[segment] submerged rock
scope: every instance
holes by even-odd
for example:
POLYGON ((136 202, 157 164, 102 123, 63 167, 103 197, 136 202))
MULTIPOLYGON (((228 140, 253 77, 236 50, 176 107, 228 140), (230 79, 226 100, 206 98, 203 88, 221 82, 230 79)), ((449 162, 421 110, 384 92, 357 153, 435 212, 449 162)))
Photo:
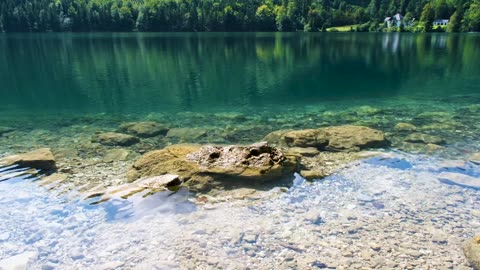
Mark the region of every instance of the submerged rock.
POLYGON ((103 161, 107 163, 113 162, 116 161, 126 161, 131 153, 129 150, 121 148, 116 148, 118 149, 112 149, 106 152, 103 158, 103 161))
POLYGON ((396 131, 403 132, 416 131, 417 129, 417 127, 415 125, 407 123, 397 123, 394 128, 396 131))
POLYGON ((188 186, 198 190, 208 189, 215 183, 231 180, 255 180, 260 181, 278 179, 286 175, 293 174, 297 167, 296 160, 283 154, 279 149, 272 147, 265 143, 259 143, 247 146, 230 145, 232 146, 214 146, 210 145, 204 146, 184 144, 172 145, 160 150, 153 151, 146 154, 136 161, 127 176, 130 182, 139 178, 171 174, 178 175, 179 179, 184 182, 188 186))
POLYGON ((480 235, 479 235, 470 240, 466 241, 463 247, 463 249, 465 256, 470 264, 472 265, 474 269, 480 270, 480 235))
POLYGON ((413 133, 409 135, 405 138, 406 143, 407 142, 414 143, 434 144, 438 145, 446 143, 444 142, 446 141, 441 138, 440 137, 422 133, 413 133))
POLYGON ((336 151, 358 151, 365 148, 381 147, 387 144, 384 133, 378 130, 362 126, 354 126, 346 125, 344 126, 337 126, 315 129, 298 130, 282 132, 278 131, 268 134, 264 139, 270 142, 289 147, 314 147, 321 150, 336 151))
POLYGON ((56 170, 56 163, 55 158, 53 154, 49 148, 42 148, 31 152, 16 155, 8 156, 0 160, 0 165, 6 166, 17 165, 22 167, 26 167, 44 170, 56 170))
POLYGON ((371 106, 365 105, 367 106, 361 106, 354 109, 357 114, 362 115, 372 115, 380 113, 382 111, 379 109, 371 106))
POLYGON ((93 142, 97 142, 104 145, 113 146, 129 146, 137 143, 141 140, 133 136, 125 134, 112 132, 104 132, 106 133, 101 133, 96 135, 92 140, 93 142))
POLYGON ((153 137, 159 135, 166 135, 169 129, 168 127, 159 123, 151 121, 146 121, 148 122, 134 122, 122 124, 119 128, 121 131, 141 137, 153 137))
POLYGON ((168 137, 177 138, 181 140, 190 141, 194 140, 199 139, 207 135, 207 129, 201 128, 173 128, 168 131, 168 132, 166 136, 168 137))

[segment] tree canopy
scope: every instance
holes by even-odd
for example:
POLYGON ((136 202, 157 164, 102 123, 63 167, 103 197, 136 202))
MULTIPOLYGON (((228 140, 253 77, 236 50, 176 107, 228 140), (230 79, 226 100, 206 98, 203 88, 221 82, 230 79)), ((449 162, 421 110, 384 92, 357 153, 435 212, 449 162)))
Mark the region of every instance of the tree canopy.
POLYGON ((404 15, 406 19, 416 22, 420 21, 424 31, 433 31, 432 22, 436 19, 451 19, 452 25, 447 27, 447 31, 480 31, 480 0, 276 0, 244 0, 240 1, 228 0, 2 0, 0 4, 0 31, 9 32, 30 32, 63 31, 83 32, 88 31, 300 31, 322 31, 330 27, 352 25, 352 30, 383 30, 384 17, 390 17, 398 13, 404 15))

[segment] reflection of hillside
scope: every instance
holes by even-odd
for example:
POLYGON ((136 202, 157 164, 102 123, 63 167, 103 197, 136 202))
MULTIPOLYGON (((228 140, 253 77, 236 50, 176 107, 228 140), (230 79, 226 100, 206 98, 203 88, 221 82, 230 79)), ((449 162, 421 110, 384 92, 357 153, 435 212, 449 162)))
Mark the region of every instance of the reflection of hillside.
POLYGON ((405 85, 421 84, 427 79, 441 80, 447 76, 460 74, 464 77, 475 77, 480 57, 474 46, 480 37, 470 35, 351 34, 298 34, 294 33, 248 34, 230 34, 206 33, 202 34, 133 34, 51 35, 0 37, 0 67, 0 80, 3 96, 8 95, 1 103, 16 103, 31 107, 47 106, 66 109, 93 110, 116 112, 156 111, 176 109, 189 110, 207 110, 213 107, 223 107, 260 105, 268 103, 299 102, 329 99, 350 98, 355 96, 370 97, 395 95, 404 90, 405 85))

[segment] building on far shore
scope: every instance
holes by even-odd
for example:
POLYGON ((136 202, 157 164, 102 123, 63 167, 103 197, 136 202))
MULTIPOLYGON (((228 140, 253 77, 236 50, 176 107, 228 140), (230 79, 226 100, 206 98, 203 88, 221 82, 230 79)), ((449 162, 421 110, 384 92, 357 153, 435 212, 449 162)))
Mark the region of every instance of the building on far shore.
POLYGON ((406 27, 412 26, 415 19, 414 18, 409 21, 405 20, 404 21, 404 16, 398 13, 397 14, 391 17, 386 17, 384 20, 387 26, 387 28, 394 27, 401 27, 402 25, 406 27))
POLYGON ((433 25, 436 26, 446 26, 449 22, 449 20, 447 19, 436 19, 438 20, 434 20, 433 25))

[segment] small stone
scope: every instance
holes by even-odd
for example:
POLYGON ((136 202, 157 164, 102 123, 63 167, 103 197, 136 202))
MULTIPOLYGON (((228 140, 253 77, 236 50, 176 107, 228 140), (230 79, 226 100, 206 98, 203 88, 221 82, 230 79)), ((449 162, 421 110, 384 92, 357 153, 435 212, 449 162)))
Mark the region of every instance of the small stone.
POLYGON ((146 121, 148 122, 134 122, 122 124, 119 129, 120 129, 120 131, 135 135, 136 136, 147 138, 148 137, 153 137, 159 135, 164 135, 168 132, 169 128, 159 123, 151 121, 146 121))
POLYGON ((128 157, 131 153, 129 150, 121 148, 117 148, 115 149, 111 149, 106 152, 103 158, 103 161, 107 163, 110 163, 116 161, 124 161, 128 159, 128 157))
POLYGON ((316 170, 301 170, 300 172, 301 176, 308 180, 316 180, 321 179, 327 176, 328 176, 328 174, 324 172, 316 170))
POLYGON ((130 146, 139 142, 141 141, 137 138, 133 136, 125 134, 112 132, 104 132, 106 133, 101 133, 96 135, 92 140, 92 142, 97 142, 104 145, 111 146, 130 146))
POLYGON ((444 142, 446 141, 441 138, 440 137, 422 133, 413 133, 409 135, 405 138, 406 143, 407 142, 414 143, 434 144, 438 145, 446 143, 444 142))
POLYGON ((370 242, 372 243, 369 243, 370 248, 375 251, 380 251, 381 249, 381 245, 378 244, 374 242, 370 242))
POLYGON ((407 123, 397 123, 394 128, 395 130, 400 132, 405 131, 416 131, 417 129, 417 127, 415 125, 407 123))

